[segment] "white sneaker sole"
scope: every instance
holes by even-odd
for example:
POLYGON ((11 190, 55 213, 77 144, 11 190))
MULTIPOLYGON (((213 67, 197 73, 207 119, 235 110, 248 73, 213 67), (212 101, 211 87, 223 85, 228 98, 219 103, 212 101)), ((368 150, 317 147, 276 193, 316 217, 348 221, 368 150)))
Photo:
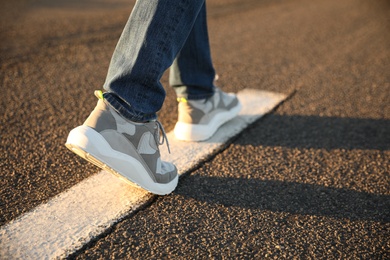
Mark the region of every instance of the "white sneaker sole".
POLYGON ((176 187, 178 183, 178 176, 170 182, 165 184, 155 183, 142 164, 136 159, 126 154, 113 150, 109 144, 98 132, 87 126, 82 125, 73 129, 69 134, 65 146, 78 155, 106 171, 111 173, 132 184, 136 184, 138 186, 155 194, 164 195, 171 193, 176 187))
POLYGON ((223 112, 219 113, 211 120, 209 124, 205 125, 197 124, 191 124, 179 122, 176 123, 174 130, 175 137, 179 140, 184 141, 203 141, 208 139, 212 137, 219 128, 225 123, 237 116, 241 109, 241 105, 239 102, 236 107, 234 107, 228 111, 223 112))

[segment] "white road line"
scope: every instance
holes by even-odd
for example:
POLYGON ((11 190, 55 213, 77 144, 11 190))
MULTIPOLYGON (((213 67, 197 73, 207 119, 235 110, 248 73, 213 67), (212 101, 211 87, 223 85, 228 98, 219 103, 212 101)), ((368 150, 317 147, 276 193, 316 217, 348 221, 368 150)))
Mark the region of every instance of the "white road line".
MULTIPOLYGON (((80 248, 86 243, 103 232, 119 220, 148 201, 153 195, 130 185, 105 172, 101 171, 64 192, 53 198, 47 203, 40 206, 5 225, 0 228, 0 259, 49 259, 65 257, 80 248)), ((171 150, 171 155, 165 149, 161 149, 162 159, 175 163, 180 174, 189 170, 206 158, 219 150, 227 140, 239 133, 251 123, 270 111, 288 96, 277 93, 246 89, 239 92, 238 96, 243 106, 239 116, 222 126, 214 136, 209 141, 196 143, 181 142, 175 139, 172 132, 168 134, 171 150)))

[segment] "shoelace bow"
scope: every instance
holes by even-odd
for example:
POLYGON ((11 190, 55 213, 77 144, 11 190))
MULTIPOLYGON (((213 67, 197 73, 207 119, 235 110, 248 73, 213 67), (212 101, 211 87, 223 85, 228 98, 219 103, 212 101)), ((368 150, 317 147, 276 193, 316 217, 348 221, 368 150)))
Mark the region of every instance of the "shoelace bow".
POLYGON ((159 145, 163 145, 165 141, 166 141, 167 146, 169 154, 170 152, 170 148, 168 139, 166 135, 166 133, 161 123, 157 120, 156 121, 157 130, 156 130, 154 135, 156 143, 159 145), (160 130, 162 134, 160 136, 160 130))

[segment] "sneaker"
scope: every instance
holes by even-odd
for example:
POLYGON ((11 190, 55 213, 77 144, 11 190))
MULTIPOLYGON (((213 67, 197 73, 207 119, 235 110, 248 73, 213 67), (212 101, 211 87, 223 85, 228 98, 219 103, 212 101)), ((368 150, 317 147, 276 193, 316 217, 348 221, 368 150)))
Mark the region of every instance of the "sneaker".
POLYGON ((218 129, 223 124, 237 116, 241 108, 241 104, 235 94, 229 93, 225 93, 217 88, 215 94, 211 97, 207 99, 197 100, 187 100, 183 98, 178 98, 179 103, 178 110, 178 121, 175 126, 174 133, 177 139, 185 141, 202 141, 210 138, 218 129))
POLYGON ((110 106, 104 101, 101 92, 94 92, 99 99, 97 105, 83 125, 77 127, 70 132, 65 145, 72 151, 90 162, 105 170, 137 185, 155 194, 162 195, 168 194, 176 188, 178 181, 178 176, 176 167, 172 164, 167 162, 161 161, 160 156, 159 145, 162 145, 166 139, 166 135, 162 126, 159 121, 152 121, 145 123, 138 123, 127 120, 120 115, 110 106), (162 134, 162 138, 160 138, 160 130, 162 134))

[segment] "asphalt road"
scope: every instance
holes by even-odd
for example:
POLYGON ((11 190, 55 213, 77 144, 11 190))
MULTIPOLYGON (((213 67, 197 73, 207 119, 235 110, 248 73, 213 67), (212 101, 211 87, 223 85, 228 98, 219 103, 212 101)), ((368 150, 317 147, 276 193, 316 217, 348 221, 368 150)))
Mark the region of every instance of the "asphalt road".
MULTIPOLYGON (((268 258, 349 259, 390 259, 390 4, 384 0, 365 1, 361 0, 328 1, 210 0, 208 4, 209 30, 215 67, 220 77, 218 84, 225 90, 237 92, 245 87, 294 94, 274 111, 242 133, 222 152, 182 178, 176 191, 168 196, 155 198, 149 205, 130 215, 70 257, 80 259, 163 258, 186 259, 268 258)), ((52 1, 44 0, 26 1, 0 1, 0 80, 1 84, 0 115, 0 224, 3 225, 99 171, 67 150, 64 145, 69 130, 82 123, 97 102, 92 91, 101 88, 113 49, 135 1, 114 0, 52 1)), ((167 99, 158 116, 167 131, 172 130, 176 119, 176 103, 174 93, 167 85, 167 74, 162 81, 166 87, 167 99)))

